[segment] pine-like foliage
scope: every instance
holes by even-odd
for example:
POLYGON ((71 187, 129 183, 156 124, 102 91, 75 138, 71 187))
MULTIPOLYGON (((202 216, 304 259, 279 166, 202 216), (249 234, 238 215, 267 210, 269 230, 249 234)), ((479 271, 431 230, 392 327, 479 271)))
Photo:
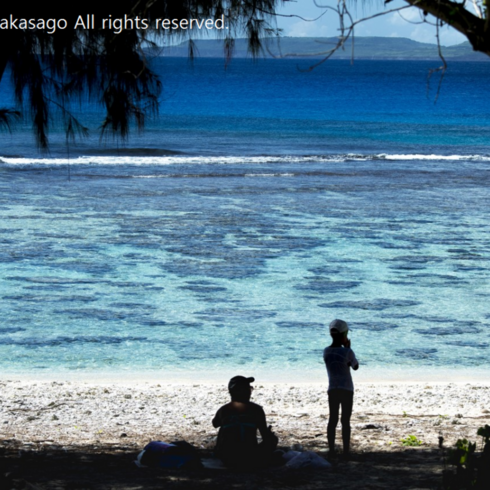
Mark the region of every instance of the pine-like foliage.
POLYGON ((150 68, 148 62, 149 49, 169 41, 189 39, 190 55, 192 55, 192 38, 206 34, 206 30, 167 30, 154 28, 156 19, 220 19, 223 15, 228 29, 222 30, 226 58, 232 56, 234 37, 244 36, 248 37, 250 51, 254 56, 260 52, 262 36, 272 33, 275 7, 284 0, 119 0, 115 2, 87 0, 73 5, 57 2, 37 2, 28 7, 23 4, 0 7, 0 19, 54 19, 66 19, 67 27, 50 33, 48 29, 0 29, 0 80, 10 67, 17 107, 12 109, 0 109, 0 123, 9 124, 11 117, 20 113, 30 116, 37 141, 41 148, 47 148, 49 129, 55 119, 62 121, 68 138, 87 133, 87 129, 71 110, 74 104, 94 101, 104 107, 105 117, 101 124, 101 131, 125 137, 132 127, 143 128, 146 116, 157 113, 162 82, 150 68), (117 33, 113 29, 101 27, 102 18, 121 19, 126 17, 132 19, 139 18, 148 20, 148 29, 124 29, 117 33), (95 15, 95 29, 73 29, 80 15, 85 19, 87 15, 95 15))

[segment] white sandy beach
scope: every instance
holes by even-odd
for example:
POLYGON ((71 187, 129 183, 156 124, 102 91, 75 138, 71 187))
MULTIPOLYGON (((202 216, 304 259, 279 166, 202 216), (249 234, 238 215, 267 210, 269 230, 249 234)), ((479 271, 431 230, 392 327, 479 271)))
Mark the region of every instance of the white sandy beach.
MULTIPOLYGON (((183 439, 205 449, 213 448, 216 432, 210 422, 217 409, 229 400, 225 384, 92 383, 65 381, 4 381, 0 381, 0 439, 17 441, 27 446, 38 445, 72 446, 102 444, 121 444, 142 447, 150 440, 169 440, 183 439)), ((414 434, 425 446, 437 447, 438 437, 442 435, 450 446, 459 437, 476 438, 476 428, 490 422, 490 383, 373 383, 357 382, 353 418, 353 451, 361 451, 374 445, 388 451, 401 446, 400 439, 414 434)), ((255 384, 253 399, 265 408, 268 420, 280 438, 280 445, 287 447, 297 443, 321 452, 327 449, 326 438, 326 425, 328 418, 327 385, 286 383, 280 384, 255 384)))

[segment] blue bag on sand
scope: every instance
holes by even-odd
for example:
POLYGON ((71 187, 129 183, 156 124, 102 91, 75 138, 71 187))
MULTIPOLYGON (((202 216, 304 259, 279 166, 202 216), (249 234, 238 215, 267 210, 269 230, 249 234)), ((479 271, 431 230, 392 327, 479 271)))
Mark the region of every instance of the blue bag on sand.
POLYGON ((167 443, 160 441, 153 441, 146 445, 143 451, 139 455, 137 460, 140 466, 167 468, 198 468, 202 466, 196 449, 191 445, 183 441, 178 441, 171 443, 167 443))

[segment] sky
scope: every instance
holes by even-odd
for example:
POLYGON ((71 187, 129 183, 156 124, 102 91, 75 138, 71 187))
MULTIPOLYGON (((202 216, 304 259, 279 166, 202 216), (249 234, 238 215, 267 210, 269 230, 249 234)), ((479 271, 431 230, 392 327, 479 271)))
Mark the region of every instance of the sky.
MULTIPOLYGON (((409 7, 399 12, 391 12, 379 17, 361 22, 355 28, 355 36, 405 37, 423 43, 437 43, 435 26, 422 21, 421 11, 414 7, 409 7)), ((329 9, 321 18, 313 22, 307 22, 297 18, 289 18, 279 17, 278 26, 283 29, 283 36, 314 37, 333 37, 339 35, 339 18, 337 13, 329 9)), ((383 0, 348 1, 349 9, 354 20, 365 18, 377 13, 384 12, 408 5, 402 0, 393 0, 385 6, 383 0)), ((279 13, 286 15, 299 15, 313 20, 326 10, 316 6, 314 0, 296 0, 279 9, 279 13)), ((467 40, 464 36, 448 26, 444 26, 440 31, 441 44, 447 46, 461 43, 467 40)), ((336 9, 338 2, 334 0, 317 0, 317 4, 328 5, 336 9)), ((434 17, 428 17, 428 20, 434 22, 434 17)))

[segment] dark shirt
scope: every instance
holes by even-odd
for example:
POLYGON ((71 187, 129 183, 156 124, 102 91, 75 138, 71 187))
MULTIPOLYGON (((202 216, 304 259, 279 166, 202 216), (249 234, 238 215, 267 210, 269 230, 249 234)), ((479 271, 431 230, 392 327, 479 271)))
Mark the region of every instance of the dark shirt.
POLYGON ((233 401, 219 408, 212 422, 214 427, 220 428, 215 452, 217 456, 223 460, 228 466, 245 465, 252 463, 258 456, 257 447, 258 449, 257 432, 258 429, 264 441, 268 436, 269 432, 267 428, 265 413, 261 406, 252 402, 239 402, 233 401))

